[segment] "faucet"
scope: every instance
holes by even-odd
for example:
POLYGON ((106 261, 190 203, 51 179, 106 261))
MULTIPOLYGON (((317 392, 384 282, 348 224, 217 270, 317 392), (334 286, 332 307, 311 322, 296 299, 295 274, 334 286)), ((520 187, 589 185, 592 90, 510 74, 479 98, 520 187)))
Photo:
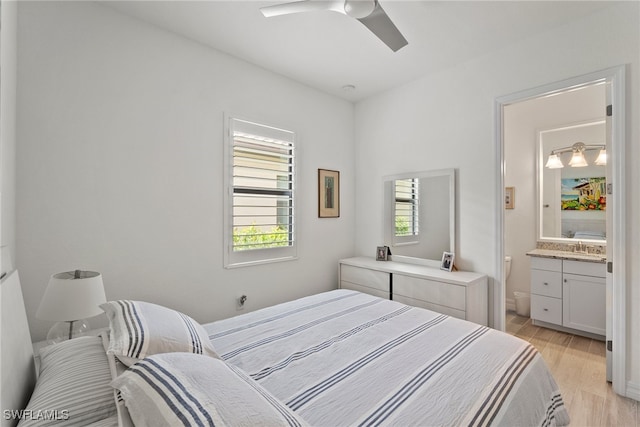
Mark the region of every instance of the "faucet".
POLYGON ((593 252, 594 248, 595 247, 586 245, 581 241, 577 241, 579 242, 577 244, 573 246, 573 251, 577 253, 580 253, 589 254, 590 248, 593 252))

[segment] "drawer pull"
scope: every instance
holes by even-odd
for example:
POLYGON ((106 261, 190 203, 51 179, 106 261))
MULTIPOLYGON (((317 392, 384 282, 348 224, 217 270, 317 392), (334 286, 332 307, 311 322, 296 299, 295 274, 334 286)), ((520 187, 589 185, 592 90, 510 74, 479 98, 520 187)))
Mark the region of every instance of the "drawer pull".
POLYGON ((550 311, 546 308, 542 309, 546 312, 550 311))
POLYGON ((542 283, 546 286, 550 285, 546 282, 542 283))

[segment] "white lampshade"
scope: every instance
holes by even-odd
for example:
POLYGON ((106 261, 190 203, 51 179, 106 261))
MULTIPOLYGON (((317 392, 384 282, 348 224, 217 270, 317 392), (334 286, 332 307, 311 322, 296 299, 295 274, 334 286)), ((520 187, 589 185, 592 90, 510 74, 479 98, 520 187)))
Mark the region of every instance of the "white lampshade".
POLYGON ((60 321, 74 321, 95 316, 103 313, 99 306, 106 302, 106 298, 101 275, 97 272, 76 270, 76 271, 54 274, 50 279, 39 307, 36 313, 36 317, 43 320, 60 321))
POLYGON ((584 156, 583 152, 579 150, 575 150, 569 163, 570 167, 584 167, 588 166, 588 164, 584 156))
POLYGON ((76 271, 54 274, 50 279, 39 307, 35 316, 40 319, 57 321, 49 331, 46 339, 51 344, 83 335, 90 329, 88 323, 83 319, 103 313, 99 306, 107 301, 100 273, 89 271, 74 270, 76 271))
POLYGON ((557 154, 550 154, 548 158, 548 160, 545 166, 546 167, 551 169, 562 168, 565 166, 562 163, 562 162, 557 154))
POLYGON ((606 149, 602 148, 604 149, 601 149, 598 156, 595 161, 595 164, 601 166, 603 166, 607 164, 607 156, 606 149))

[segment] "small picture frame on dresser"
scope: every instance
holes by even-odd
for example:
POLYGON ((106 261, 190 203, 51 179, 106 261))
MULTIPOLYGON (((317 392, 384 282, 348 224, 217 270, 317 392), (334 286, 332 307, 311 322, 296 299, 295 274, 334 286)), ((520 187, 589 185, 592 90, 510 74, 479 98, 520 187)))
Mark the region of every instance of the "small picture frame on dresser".
POLYGON ((387 246, 378 246, 376 250, 376 260, 379 261, 386 261, 388 260, 389 252, 389 247, 387 246))
POLYGON ((440 269, 448 271, 452 271, 454 267, 454 262, 455 254, 450 252, 443 252, 442 260, 441 262, 440 269))

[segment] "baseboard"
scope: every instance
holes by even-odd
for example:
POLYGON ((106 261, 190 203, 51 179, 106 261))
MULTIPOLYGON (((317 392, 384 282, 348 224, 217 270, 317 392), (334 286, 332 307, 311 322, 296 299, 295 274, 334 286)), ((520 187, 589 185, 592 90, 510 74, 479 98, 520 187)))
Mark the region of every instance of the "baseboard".
POLYGON ((606 341, 606 337, 603 335, 596 334, 575 329, 566 327, 559 325, 537 320, 532 319, 532 325, 539 326, 546 328, 581 336, 600 341, 606 341))
POLYGON ((627 382, 626 393, 627 397, 633 399, 637 401, 640 401, 640 383, 636 383, 629 381, 627 382))

